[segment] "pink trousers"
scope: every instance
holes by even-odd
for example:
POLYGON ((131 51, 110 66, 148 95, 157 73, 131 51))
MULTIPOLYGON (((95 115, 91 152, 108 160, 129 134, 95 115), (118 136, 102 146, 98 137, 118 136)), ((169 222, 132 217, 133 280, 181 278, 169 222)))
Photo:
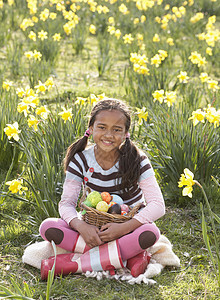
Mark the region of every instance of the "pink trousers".
MULTIPOLYGON (((159 238, 160 234, 159 230, 155 224, 143 224, 132 232, 119 238, 118 241, 122 259, 125 260, 135 256, 141 252, 155 244, 159 238)), ((79 233, 71 228, 64 220, 57 218, 49 218, 44 220, 40 226, 39 231, 43 239, 51 242, 53 240, 55 244, 64 249, 73 252, 77 239, 78 241, 79 233)))

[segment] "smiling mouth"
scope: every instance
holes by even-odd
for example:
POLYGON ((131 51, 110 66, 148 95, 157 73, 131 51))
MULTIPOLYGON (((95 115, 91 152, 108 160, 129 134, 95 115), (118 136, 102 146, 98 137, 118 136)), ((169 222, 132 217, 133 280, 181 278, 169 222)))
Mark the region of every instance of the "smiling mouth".
POLYGON ((101 141, 106 145, 112 145, 113 143, 114 142, 103 140, 101 141))

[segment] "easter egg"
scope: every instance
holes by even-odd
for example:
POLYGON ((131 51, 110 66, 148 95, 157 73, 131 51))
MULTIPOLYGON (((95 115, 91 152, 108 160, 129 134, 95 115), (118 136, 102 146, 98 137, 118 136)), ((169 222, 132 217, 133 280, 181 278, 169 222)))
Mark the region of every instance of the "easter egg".
POLYGON ((124 204, 121 205, 121 210, 127 212, 129 212, 129 209, 128 205, 124 204))
POLYGON ((120 205, 123 204, 123 199, 118 195, 114 194, 110 195, 112 196, 112 201, 115 202, 120 205))
POLYGON ((126 214, 127 216, 127 212, 122 210, 121 213, 121 215, 125 216, 126 214))
POLYGON ((113 206, 113 205, 117 203, 112 201, 109 203, 109 207, 113 206))
POLYGON ((95 191, 94 191, 90 193, 89 193, 86 199, 87 200, 89 200, 92 206, 93 207, 95 208, 97 204, 101 201, 102 201, 102 198, 99 192, 95 191))
POLYGON ((120 205, 116 203, 117 204, 115 204, 110 207, 109 206, 108 213, 113 214, 121 214, 121 209, 120 205))
POLYGON ((89 199, 86 199, 84 202, 85 205, 89 207, 92 207, 92 205, 89 199))
POLYGON ((103 212, 107 212, 109 208, 107 203, 105 201, 101 201, 96 205, 96 209, 99 211, 103 212))
POLYGON ((109 204, 109 202, 110 202, 112 197, 111 196, 108 192, 103 192, 102 191, 101 196, 103 200, 104 201, 109 204))

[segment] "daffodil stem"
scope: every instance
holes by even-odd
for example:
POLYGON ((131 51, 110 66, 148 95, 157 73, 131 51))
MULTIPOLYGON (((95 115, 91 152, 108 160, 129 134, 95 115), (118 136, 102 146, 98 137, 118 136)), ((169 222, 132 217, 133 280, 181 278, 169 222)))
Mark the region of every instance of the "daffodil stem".
MULTIPOLYGON (((194 182, 201 188, 201 189, 204 196, 205 200, 208 210, 211 221, 212 228, 214 235, 214 240, 215 244, 216 252, 218 263, 218 269, 220 273, 220 263, 219 248, 217 239, 217 235, 215 226, 213 213, 210 206, 207 196, 204 189, 201 184, 197 181, 194 182)), ((218 274, 218 279, 220 285, 220 274, 218 274)))

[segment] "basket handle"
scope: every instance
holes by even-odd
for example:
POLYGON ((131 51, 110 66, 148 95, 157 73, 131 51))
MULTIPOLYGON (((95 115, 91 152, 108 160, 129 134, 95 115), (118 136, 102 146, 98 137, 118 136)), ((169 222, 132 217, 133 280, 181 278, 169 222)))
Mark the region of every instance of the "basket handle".
POLYGON ((129 216, 133 217, 137 212, 143 203, 140 203, 140 202, 136 204, 130 211, 130 212, 126 215, 129 216))
POLYGON ((81 208, 82 201, 83 202, 86 200, 87 196, 91 191, 91 189, 87 186, 83 186, 83 193, 81 198, 78 204, 78 207, 81 208))

